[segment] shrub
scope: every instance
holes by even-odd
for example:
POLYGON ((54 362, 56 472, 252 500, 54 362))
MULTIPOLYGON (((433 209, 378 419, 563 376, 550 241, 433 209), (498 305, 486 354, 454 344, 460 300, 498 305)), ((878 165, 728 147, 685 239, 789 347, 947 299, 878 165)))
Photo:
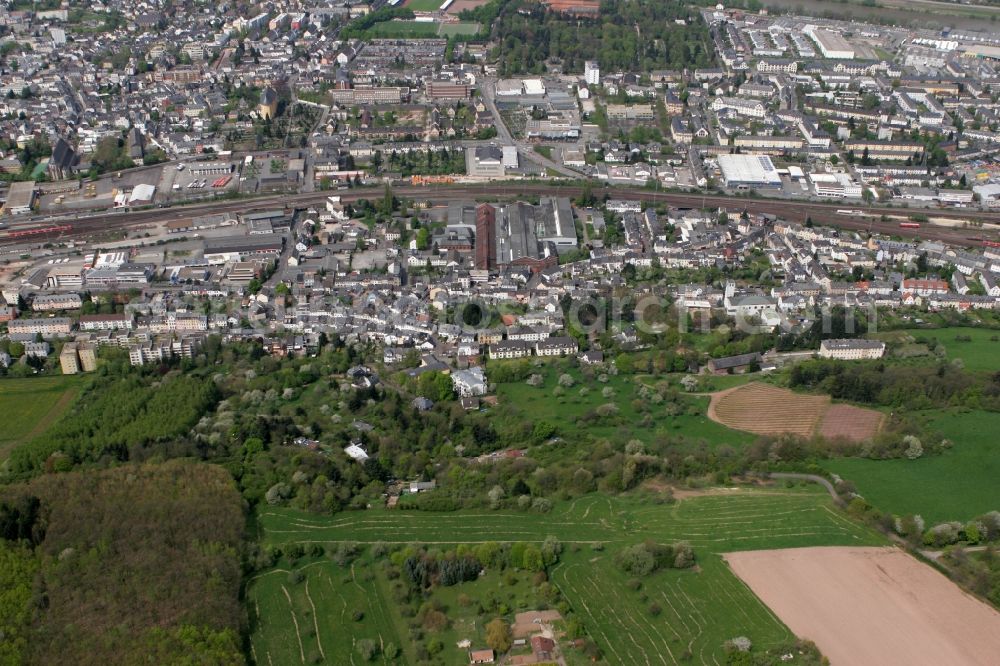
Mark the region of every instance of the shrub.
POLYGON ((652 573, 655 568, 655 561, 651 553, 641 543, 633 546, 627 547, 618 553, 615 557, 615 564, 624 571, 636 577, 643 577, 652 573))
POLYGON ((919 439, 912 435, 903 436, 903 442, 907 447, 904 454, 908 459, 913 460, 920 458, 923 454, 923 448, 919 439))
POLYGON ((941 547, 955 543, 959 540, 962 527, 961 523, 953 522, 949 522, 936 525, 925 532, 923 539, 924 544, 928 546, 941 547))
POLYGON ((736 652, 749 652, 752 647, 752 643, 750 639, 744 636, 739 636, 724 642, 724 648, 727 653, 736 652))
POLYGON ((378 654, 379 648, 378 644, 374 640, 368 639, 361 639, 357 641, 356 646, 357 651, 364 661, 373 661, 378 654))
POLYGON ((531 505, 532 510, 541 513, 548 513, 552 508, 552 502, 546 498, 537 497, 532 500, 531 505))
POLYGON ((265 499, 269 505, 279 505, 291 495, 291 488, 288 484, 282 483, 276 483, 267 490, 265 494, 265 499))
POLYGON ((695 561, 694 551, 688 543, 684 542, 680 542, 674 546, 674 559, 673 566, 678 569, 687 568, 693 566, 695 561))

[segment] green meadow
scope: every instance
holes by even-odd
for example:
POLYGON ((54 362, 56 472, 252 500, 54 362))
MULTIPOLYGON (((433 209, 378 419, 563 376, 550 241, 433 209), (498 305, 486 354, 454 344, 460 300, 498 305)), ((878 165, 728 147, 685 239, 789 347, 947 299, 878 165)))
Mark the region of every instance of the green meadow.
POLYGON ((67 410, 78 393, 82 384, 82 378, 75 376, 53 376, 47 377, 8 379, 0 379, 0 459, 4 459, 14 447, 41 434, 67 410))
MULTIPOLYGON (((544 378, 541 386, 531 386, 524 381, 498 384, 497 391, 500 403, 496 417, 553 424, 565 439, 585 434, 597 439, 605 438, 623 442, 633 438, 648 443, 658 436, 683 436, 693 442, 703 442, 713 448, 721 445, 740 446, 752 443, 754 435, 731 429, 709 419, 706 414, 710 397, 695 395, 678 395, 676 401, 656 402, 652 396, 658 385, 658 378, 622 374, 606 376, 607 382, 586 379, 577 367, 566 370, 575 382, 571 387, 559 387, 559 378, 562 372, 551 364, 546 364, 532 370, 544 378), (608 403, 617 405, 617 413, 604 417, 598 415, 598 408, 608 403)), ((661 378, 662 383, 677 393, 679 384, 661 378)))
MULTIPOLYGON (((611 496, 595 493, 557 503, 548 515, 507 510, 434 513, 377 509, 322 517, 287 508, 263 508, 257 519, 263 546, 322 545, 329 552, 340 543, 383 544, 390 548, 416 543, 443 550, 457 545, 489 542, 542 542, 549 534, 558 537, 566 550, 549 575, 609 664, 682 663, 713 664, 724 663, 723 641, 745 634, 761 649, 776 648, 795 640, 790 631, 730 572, 720 555, 729 551, 823 545, 880 545, 884 539, 836 511, 828 495, 814 487, 774 487, 766 489, 720 489, 673 503, 660 503, 648 495, 611 496), (698 565, 692 570, 660 570, 635 585, 613 562, 618 550, 648 539, 667 544, 687 540, 695 550, 698 565)), ((293 584, 285 567, 256 576, 248 586, 253 652, 258 664, 352 663, 346 650, 364 638, 400 646, 397 658, 377 657, 385 663, 413 663, 406 623, 393 602, 383 569, 366 555, 349 566, 339 566, 326 557, 303 564, 304 582, 293 584), (351 619, 353 608, 365 611, 362 620, 351 619)), ((537 602, 521 580, 506 586, 493 571, 479 580, 433 591, 452 623, 439 636, 445 647, 438 663, 468 663, 464 650, 454 647, 462 638, 481 646, 483 617, 472 616, 457 599, 460 594, 476 599, 488 594, 500 595, 511 615, 537 602)), ((580 652, 569 650, 570 663, 580 663, 580 652)))
POLYGON ((954 443, 952 448, 938 455, 926 455, 918 459, 873 460, 858 458, 836 459, 823 462, 825 468, 855 483, 859 493, 879 509, 901 515, 914 513, 922 516, 928 525, 951 520, 967 520, 992 510, 1000 510, 1000 425, 1000 413, 964 410, 937 414, 929 420, 932 427, 954 443))
POLYGON ((941 328, 922 328, 894 331, 877 335, 881 339, 903 343, 903 350, 904 355, 922 352, 927 354, 927 343, 933 338, 942 349, 944 357, 948 359, 961 359, 965 368, 971 371, 996 372, 1000 370, 1000 330, 969 327, 945 327, 941 328))

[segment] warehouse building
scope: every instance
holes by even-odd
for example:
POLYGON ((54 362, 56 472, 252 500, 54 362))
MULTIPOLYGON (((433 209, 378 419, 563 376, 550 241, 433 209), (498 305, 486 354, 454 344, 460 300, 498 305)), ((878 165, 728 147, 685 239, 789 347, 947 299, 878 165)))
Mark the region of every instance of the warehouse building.
POLYGON ((35 181, 11 182, 6 201, 3 207, 3 214, 8 215, 17 215, 30 213, 33 207, 36 196, 35 181))
POLYGON ((820 28, 814 25, 807 25, 803 30, 817 45, 821 53, 825 58, 832 59, 855 59, 855 50, 848 41, 841 35, 832 31, 820 28))
POLYGON ((781 188, 781 179, 770 157, 762 155, 727 155, 718 156, 718 162, 726 188, 745 189, 765 187, 772 188, 781 188))

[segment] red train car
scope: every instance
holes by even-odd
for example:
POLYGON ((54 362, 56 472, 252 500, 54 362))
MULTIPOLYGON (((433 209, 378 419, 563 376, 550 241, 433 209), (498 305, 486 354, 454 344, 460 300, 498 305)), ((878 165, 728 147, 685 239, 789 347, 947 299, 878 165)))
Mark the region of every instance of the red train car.
POLYGON ((68 225, 63 225, 59 226, 55 226, 9 231, 1 237, 16 239, 19 238, 29 238, 33 236, 63 233, 72 230, 72 226, 68 225))

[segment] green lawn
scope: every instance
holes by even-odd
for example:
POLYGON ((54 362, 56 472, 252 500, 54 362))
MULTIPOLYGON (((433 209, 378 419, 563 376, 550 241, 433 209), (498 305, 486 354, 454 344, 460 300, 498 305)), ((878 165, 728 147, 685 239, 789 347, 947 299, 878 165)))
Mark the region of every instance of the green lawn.
POLYGON ((533 147, 534 152, 548 159, 552 160, 552 148, 548 146, 537 145, 533 147))
POLYGON ((46 377, 15 379, 0 379, 0 423, 0 460, 4 459, 15 446, 42 433, 64 413, 78 393, 82 383, 82 378, 75 376, 52 376, 46 377))
MULTIPOLYGON (((455 544, 495 541, 543 541, 547 535, 556 535, 565 545, 564 555, 551 577, 610 664, 675 663, 691 658, 694 663, 724 663, 723 641, 744 634, 762 649, 793 641, 792 633, 729 571, 720 554, 736 550, 833 545, 881 545, 884 539, 835 510, 828 495, 814 487, 776 487, 766 490, 751 489, 692 497, 673 504, 656 504, 643 495, 611 496, 596 493, 556 504, 550 514, 524 513, 509 510, 426 513, 379 509, 321 517, 286 508, 266 508, 258 515, 262 545, 323 543, 328 549, 337 542, 423 543, 443 550, 455 544), (665 570, 644 578, 640 590, 631 589, 612 559, 619 549, 647 539, 668 543, 685 540, 692 544, 699 562, 695 570, 665 570), (661 608, 659 615, 651 612, 653 602, 661 608)), ((318 654, 309 630, 322 638, 327 663, 346 663, 346 652, 333 653, 360 637, 380 636, 386 642, 402 636, 406 623, 379 584, 379 572, 368 597, 348 596, 350 572, 326 562, 305 566, 316 613, 312 612, 303 584, 291 590, 284 570, 258 578, 247 592, 252 614, 274 619, 251 626, 257 663, 299 663, 299 641, 282 584, 292 597, 306 660, 318 654), (390 616, 374 624, 354 623, 339 610, 360 604, 385 605, 390 616), (322 618, 318 633, 312 623, 312 616, 322 618), (316 590, 329 596, 319 601, 316 590)), ((455 604, 459 593, 478 598, 485 593, 500 594, 512 613, 531 601, 531 594, 517 586, 504 588, 492 571, 478 581, 438 591, 453 625, 441 637, 446 646, 439 663, 463 663, 454 643, 463 637, 478 641, 483 627, 455 604)), ((411 648, 399 643, 408 657, 411 648)))
POLYGON ((405 8, 414 11, 433 12, 439 9, 444 0, 409 0, 404 4, 405 8))
POLYGON ((900 459, 877 461, 856 458, 825 461, 823 465, 831 471, 855 483, 860 494, 879 509, 902 515, 914 513, 921 515, 928 525, 950 520, 967 520, 991 510, 1000 510, 1000 439, 996 436, 1000 429, 1000 413, 971 411, 943 414, 932 420, 931 425, 954 443, 952 449, 940 455, 928 456, 915 460, 900 459))
POLYGON ((969 327, 948 327, 935 329, 910 329, 888 333, 889 339, 906 340, 900 336, 908 336, 916 340, 927 340, 934 338, 945 350, 945 354, 948 359, 960 358, 966 369, 973 371, 982 371, 995 372, 1000 371, 1000 330, 994 330, 969 327), (971 341, 962 341, 955 338, 969 336, 971 341))
POLYGON ((598 439, 605 438, 621 441, 632 439, 649 442, 659 435, 683 436, 692 441, 703 441, 714 448, 720 445, 741 446, 753 442, 753 435, 728 428, 709 419, 706 415, 709 400, 707 396, 681 395, 676 407, 665 403, 656 404, 639 394, 645 388, 654 389, 659 381, 668 381, 676 389, 676 382, 645 375, 607 375, 607 383, 585 379, 577 368, 566 371, 574 378, 575 384, 556 397, 556 388, 562 371, 549 364, 532 370, 545 378, 543 384, 537 387, 521 382, 499 384, 497 390, 500 400, 497 418, 525 419, 533 423, 544 421, 555 425, 562 439, 574 438, 586 434, 598 439), (614 403, 618 408, 617 415, 605 418, 595 417, 595 410, 605 403, 614 403), (609 398, 602 394, 607 387, 613 392, 609 398))

